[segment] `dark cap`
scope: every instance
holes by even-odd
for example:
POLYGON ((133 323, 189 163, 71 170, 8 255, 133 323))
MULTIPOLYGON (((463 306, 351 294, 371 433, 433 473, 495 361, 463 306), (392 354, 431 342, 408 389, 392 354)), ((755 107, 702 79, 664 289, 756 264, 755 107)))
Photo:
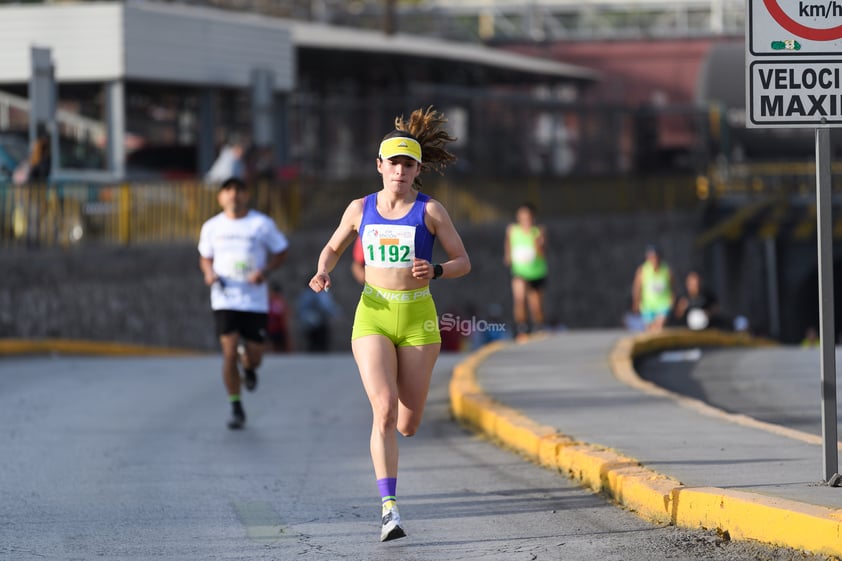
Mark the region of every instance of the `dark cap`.
POLYGON ((238 177, 234 176, 227 179, 220 184, 219 191, 231 188, 238 190, 248 190, 247 184, 243 180, 238 177))

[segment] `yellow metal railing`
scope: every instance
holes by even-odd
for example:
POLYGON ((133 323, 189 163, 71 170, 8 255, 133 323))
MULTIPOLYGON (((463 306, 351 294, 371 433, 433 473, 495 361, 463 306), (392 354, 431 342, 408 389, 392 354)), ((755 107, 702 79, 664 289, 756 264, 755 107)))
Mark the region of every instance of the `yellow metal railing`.
MULTIPOLYGON (((706 176, 699 176, 697 183, 697 194, 699 198, 738 196, 745 197, 761 197, 782 193, 795 196, 810 197, 815 195, 815 162, 805 161, 803 162, 773 162, 729 164, 721 166, 715 165, 711 167, 706 176)), ((842 190, 842 162, 836 162, 831 165, 832 184, 834 191, 842 190)))
MULTIPOLYGON (((730 196, 758 200, 787 196, 814 197, 814 162, 791 163, 747 164, 713 167, 706 175, 681 174, 671 175, 496 179, 465 176, 432 177, 425 179, 424 190, 443 203, 456 224, 480 224, 512 219, 515 208, 525 200, 535 203, 543 217, 692 209, 705 199, 730 196)), ((197 181, 156 183, 25 185, 0 184, 0 247, 63 247, 90 242, 125 245, 130 244, 196 242, 202 223, 219 211, 216 187, 197 181)), ((300 228, 334 228, 350 200, 379 189, 378 181, 327 182, 304 177, 284 183, 263 183, 251 186, 252 207, 271 216, 285 233, 300 228)), ((842 163, 832 165, 834 192, 842 190, 842 163)))
MULTIPOLYGON (((22 185, 0 184, 0 247, 62 247, 91 242, 125 245, 131 244, 196 242, 203 222, 220 211, 217 201, 217 189, 200 181, 158 183, 22 185)), ((424 183, 424 191, 442 202, 456 223, 479 224, 512 219, 518 204, 527 201, 534 202, 544 217, 686 209, 698 204, 696 178, 690 174, 682 176, 575 178, 539 178, 490 180, 477 178, 434 178, 424 183)), ((335 228, 349 201, 379 189, 376 181, 330 183, 302 178, 282 184, 263 183, 251 186, 251 206, 271 216, 283 231, 290 232, 298 228, 335 228)))
MULTIPOLYGON (((83 241, 95 241, 122 245, 139 243, 193 241, 197 240, 202 223, 219 211, 216 188, 199 182, 101 185, 0 185, 0 247, 22 246, 31 247, 69 246, 83 241)), ((289 230, 296 226, 297 204, 289 204, 289 190, 270 185, 257 185, 252 188, 253 206, 271 216, 282 229, 289 230)))

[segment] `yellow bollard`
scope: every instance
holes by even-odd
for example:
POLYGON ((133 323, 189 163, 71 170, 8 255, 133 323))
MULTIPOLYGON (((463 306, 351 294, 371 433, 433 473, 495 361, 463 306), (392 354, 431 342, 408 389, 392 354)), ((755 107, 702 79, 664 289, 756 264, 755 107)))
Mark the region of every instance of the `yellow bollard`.
POLYGON ((119 187, 118 210, 118 241, 125 246, 129 243, 131 237, 130 232, 131 193, 129 185, 124 183, 119 187))

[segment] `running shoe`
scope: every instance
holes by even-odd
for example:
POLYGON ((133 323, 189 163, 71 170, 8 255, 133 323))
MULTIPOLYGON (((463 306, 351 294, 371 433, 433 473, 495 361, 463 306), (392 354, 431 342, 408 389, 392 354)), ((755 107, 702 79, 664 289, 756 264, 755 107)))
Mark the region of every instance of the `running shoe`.
POLYGON ((236 430, 243 429, 246 422, 246 418, 244 412, 238 411, 233 411, 227 424, 228 428, 232 430, 236 430))
POLYGON ((245 387, 248 391, 254 391, 257 385, 257 375, 255 369, 244 369, 244 378, 243 382, 245 387))
POLYGON ((394 506, 384 512, 382 519, 381 536, 381 542, 388 541, 405 537, 406 535, 400 524, 400 516, 397 507, 394 506))

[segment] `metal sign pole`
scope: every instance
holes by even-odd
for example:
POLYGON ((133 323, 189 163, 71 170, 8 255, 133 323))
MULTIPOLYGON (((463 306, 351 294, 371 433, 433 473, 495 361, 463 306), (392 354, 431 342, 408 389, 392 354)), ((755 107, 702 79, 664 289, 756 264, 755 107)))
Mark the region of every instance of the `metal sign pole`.
POLYGON ((832 206, 830 151, 830 131, 826 128, 816 128, 816 143, 817 217, 818 241, 819 296, 819 311, 820 319, 822 422, 824 468, 823 473, 825 481, 829 481, 838 473, 837 428, 837 412, 834 301, 832 220, 831 213, 832 206))
POLYGON ((818 246, 819 301, 821 356, 821 380, 824 477, 828 484, 835 486, 842 484, 842 476, 838 474, 837 415, 833 260, 830 128, 842 128, 842 104, 838 103, 839 78, 842 67, 842 10, 830 10, 821 17, 817 17, 815 5, 777 0, 748 0, 746 24, 746 128, 815 127, 818 246), (834 76, 836 80, 819 79, 820 74, 826 78, 834 76))

